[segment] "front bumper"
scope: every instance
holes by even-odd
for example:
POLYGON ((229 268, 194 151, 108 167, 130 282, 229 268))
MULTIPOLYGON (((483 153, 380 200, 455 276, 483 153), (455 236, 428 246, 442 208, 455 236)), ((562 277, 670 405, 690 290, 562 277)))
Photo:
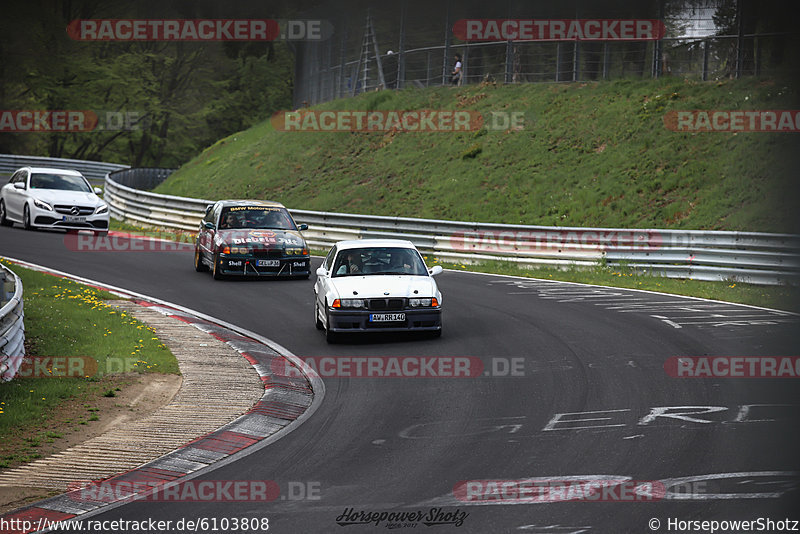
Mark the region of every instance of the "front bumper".
POLYGON ((109 216, 108 212, 101 214, 93 214, 81 216, 79 221, 65 220, 69 216, 53 211, 44 210, 34 206, 31 210, 31 225, 37 228, 46 229, 53 229, 107 231, 109 228, 109 216))
POLYGON ((257 262, 264 259, 250 256, 228 255, 221 255, 218 260, 220 263, 218 268, 222 275, 231 276, 278 277, 310 276, 310 257, 287 257, 270 260, 278 265, 261 266, 257 262))
POLYGON ((437 331, 442 329, 441 307, 437 308, 407 308, 403 310, 388 312, 378 312, 369 310, 337 309, 329 308, 329 328, 331 332, 381 332, 426 331, 437 331), (369 322, 369 316, 375 313, 405 313, 405 321, 388 323, 384 322, 369 322))

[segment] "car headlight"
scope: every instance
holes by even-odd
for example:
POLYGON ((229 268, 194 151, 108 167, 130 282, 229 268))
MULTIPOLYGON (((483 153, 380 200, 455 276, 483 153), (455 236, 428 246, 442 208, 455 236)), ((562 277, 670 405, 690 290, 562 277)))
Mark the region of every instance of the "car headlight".
POLYGON ((409 307, 438 307, 438 302, 435 297, 433 298, 413 298, 409 299, 409 307))
POLYGON ((288 255, 296 255, 307 256, 308 254, 308 250, 304 248, 286 248, 285 250, 285 254, 288 255))
POLYGON ((103 204, 96 209, 95 214, 102 214, 107 212, 108 210, 108 206, 107 204, 103 204))
POLYGON ((36 207, 43 210, 49 211, 53 211, 53 209, 51 205, 45 202, 38 199, 33 199, 33 202, 36 207))
POLYGON ((248 247, 239 247, 223 246, 221 250, 222 254, 248 254, 249 252, 248 247))
POLYGON ((364 308, 364 299, 335 299, 331 307, 338 308, 364 308))

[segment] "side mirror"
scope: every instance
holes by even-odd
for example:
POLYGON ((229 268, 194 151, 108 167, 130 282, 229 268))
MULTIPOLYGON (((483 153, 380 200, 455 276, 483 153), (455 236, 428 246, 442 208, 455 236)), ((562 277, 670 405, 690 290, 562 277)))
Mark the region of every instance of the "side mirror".
POLYGON ((299 231, 303 231, 308 229, 308 225, 304 223, 298 225, 298 229, 299 231))
POLYGON ((99 187, 94 187, 93 190, 96 195, 98 195, 98 196, 103 194, 103 189, 102 189, 99 187))
POLYGON ((442 266, 438 265, 437 265, 430 269, 429 272, 431 276, 435 276, 443 272, 443 270, 442 266))
POLYGON ((209 213, 212 209, 214 205, 212 204, 208 204, 205 210, 205 215, 208 215, 209 213))
POLYGON ((215 227, 214 223, 204 221, 203 223, 203 227, 206 229, 212 230, 216 228, 215 227))
POLYGON ((14 184, 14 188, 21 190, 24 190, 25 188, 25 183, 23 182, 15 182, 14 184))
POLYGON ((324 277, 328 275, 328 271, 323 267, 319 267, 316 271, 316 275, 319 277, 324 277))

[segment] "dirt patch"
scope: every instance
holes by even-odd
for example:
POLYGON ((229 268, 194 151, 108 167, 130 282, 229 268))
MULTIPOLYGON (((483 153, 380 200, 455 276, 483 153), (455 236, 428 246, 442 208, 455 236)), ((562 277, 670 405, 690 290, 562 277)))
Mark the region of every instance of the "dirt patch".
MULTIPOLYGON (((92 393, 73 398, 61 403, 49 413, 47 422, 41 425, 30 426, 12 436, 7 436, 0 445, 0 456, 8 462, 7 468, 18 466, 32 460, 49 456, 100 435, 113 428, 148 416, 171 401, 180 388, 182 376, 174 375, 128 373, 124 375, 107 376, 93 384, 92 393), (114 390, 115 397, 106 397, 101 393, 114 390)), ((27 503, 60 493, 48 489, 26 488, 11 486, 0 486, 0 514, 15 509, 27 503)))

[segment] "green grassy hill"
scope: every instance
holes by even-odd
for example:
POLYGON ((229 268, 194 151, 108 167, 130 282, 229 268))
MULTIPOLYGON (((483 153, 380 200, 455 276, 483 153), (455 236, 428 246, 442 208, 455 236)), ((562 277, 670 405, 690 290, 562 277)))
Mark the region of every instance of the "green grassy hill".
POLYGON ((752 79, 699 83, 675 79, 659 80, 508 86, 488 84, 458 88, 435 88, 373 93, 320 105, 317 109, 401 110, 430 109, 525 112, 526 122, 524 130, 447 133, 367 133, 279 132, 268 121, 219 141, 186 164, 155 191, 204 198, 266 198, 279 201, 291 208, 474 221, 571 226, 690 228, 798 232, 796 181, 798 133, 676 133, 665 128, 662 117, 670 110, 716 109, 767 110, 798 108, 797 88, 781 82, 752 79))

